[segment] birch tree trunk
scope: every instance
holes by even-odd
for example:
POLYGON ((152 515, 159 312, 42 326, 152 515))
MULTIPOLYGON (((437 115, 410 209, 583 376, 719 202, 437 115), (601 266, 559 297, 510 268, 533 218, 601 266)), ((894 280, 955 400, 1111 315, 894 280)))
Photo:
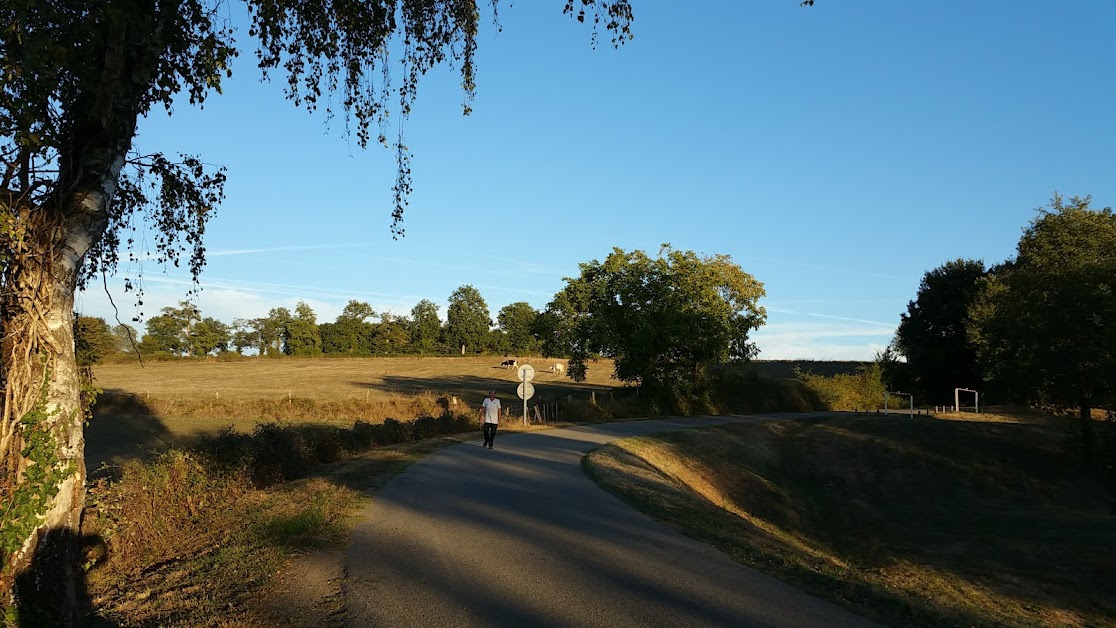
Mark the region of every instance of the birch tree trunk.
POLYGON ((0 315, 3 325, 0 355, 4 402, 0 424, 0 493, 3 497, 0 537, 3 563, 0 578, 3 606, 17 605, 22 616, 34 622, 56 625, 77 625, 78 579, 76 553, 85 494, 84 415, 81 398, 81 375, 76 364, 73 329, 74 295, 83 258, 108 225, 107 209, 123 160, 121 150, 110 168, 101 170, 97 189, 78 189, 60 208, 23 207, 18 210, 10 259, 5 267, 0 315))

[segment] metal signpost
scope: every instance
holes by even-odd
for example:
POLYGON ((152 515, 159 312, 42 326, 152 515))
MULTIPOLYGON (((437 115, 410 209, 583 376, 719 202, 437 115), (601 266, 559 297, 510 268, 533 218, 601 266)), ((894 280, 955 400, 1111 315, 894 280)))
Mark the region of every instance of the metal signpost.
POLYGON ((523 425, 527 425, 527 402, 534 394, 534 386, 530 383, 533 379, 535 371, 532 366, 525 364, 520 366, 517 372, 520 383, 517 389, 518 396, 523 399, 523 425))

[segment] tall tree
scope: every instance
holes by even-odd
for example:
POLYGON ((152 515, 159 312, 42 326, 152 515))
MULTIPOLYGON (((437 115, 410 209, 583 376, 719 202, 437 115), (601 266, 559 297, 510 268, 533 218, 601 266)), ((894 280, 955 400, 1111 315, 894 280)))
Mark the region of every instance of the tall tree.
POLYGON ((506 336, 506 340, 509 350, 518 355, 534 354, 540 349, 540 344, 534 332, 539 313, 526 302, 517 302, 504 306, 497 315, 497 319, 500 329, 506 336))
POLYGON ((321 339, 316 321, 316 316, 309 304, 301 301, 296 306, 295 316, 287 323, 283 337, 284 345, 284 351, 287 355, 302 356, 319 356, 322 352, 321 339))
POLYGON ((136 329, 130 325, 121 323, 113 327, 112 331, 116 341, 117 352, 132 354, 141 339, 136 329))
POLYGON ((260 348, 259 334, 254 325, 252 320, 241 318, 234 318, 230 326, 230 336, 229 340, 230 344, 238 354, 243 354, 244 349, 255 348, 260 348))
POLYGON ((980 290, 980 280, 986 275, 984 261, 956 259, 925 273, 915 300, 910 301, 897 329, 895 343, 896 347, 907 359, 909 371, 913 376, 921 398, 935 404, 951 402, 955 387, 979 389, 982 379, 977 361, 976 348, 970 340, 967 330, 971 324, 969 312, 980 290))
POLYGON ((764 294, 763 285, 724 255, 700 256, 691 251, 682 252, 665 245, 654 259, 642 251, 626 252, 618 247, 602 262, 595 260, 580 265, 580 277, 571 278, 546 309, 546 354, 570 356, 568 375, 579 382, 585 379, 588 361, 598 354, 615 359, 615 378, 625 382, 641 383, 656 393, 675 395, 691 392, 708 366, 730 360, 748 360, 757 353, 747 336, 765 321, 766 312, 757 302, 764 294))
MULTIPOLYGON (((0 243, 3 268, 0 307, 5 332, 0 347, 0 385, 5 395, 0 425, 0 503, 5 504, 0 539, 0 594, 10 594, 13 575, 29 566, 40 537, 48 528, 76 533, 85 493, 79 374, 75 364, 72 316, 75 288, 99 273, 115 271, 123 231, 135 220, 144 220, 155 230, 155 258, 174 262, 185 251, 195 278, 204 263, 203 235, 206 221, 223 196, 224 173, 210 168, 194 156, 137 155, 131 148, 139 121, 154 107, 201 103, 231 75, 230 62, 238 53, 221 1, 125 2, 110 0, 10 0, 0 3, 0 243), (25 453, 31 441, 45 443, 32 453, 25 453)), ((475 0, 316 3, 246 0, 260 68, 267 74, 285 72, 288 98, 309 109, 340 102, 362 147, 375 140, 394 149, 397 159, 393 229, 397 232, 411 187, 409 157, 401 132, 393 143, 386 136, 389 97, 399 95, 397 118, 407 119, 421 75, 445 60, 460 70, 468 110, 474 87, 477 30, 481 17, 475 0), (402 51, 402 80, 397 86, 388 82, 389 51, 402 51)), ((608 29, 617 43, 629 37, 630 0, 566 0, 565 12, 608 29)), ((56 579, 70 584, 56 592, 61 623, 73 623, 76 594, 72 577, 56 579)))
POLYGON ((476 353, 483 351, 492 323, 487 305, 479 291, 471 285, 462 285, 451 294, 448 300, 446 325, 444 331, 447 344, 452 348, 466 347, 464 351, 476 353))
POLYGON ((423 299, 411 309, 410 340, 413 352, 427 354, 436 351, 442 332, 442 324, 438 314, 438 306, 427 299, 423 299))
MULTIPOLYGON (((336 319, 330 332, 333 351, 326 352, 357 354, 370 354, 373 350, 374 325, 367 321, 377 315, 368 303, 354 300, 350 300, 336 319)), ((325 341, 323 337, 323 350, 325 350, 325 341)))
POLYGON ((99 363, 104 358, 117 353, 117 343, 110 327, 103 318, 77 315, 75 319, 75 348, 77 364, 81 366, 89 366, 99 363))
POLYGON ((1094 438, 1091 410, 1098 405, 1116 403, 1116 217, 1110 208, 1092 210, 1090 197, 1065 199, 1055 194, 1048 208, 1041 208, 1018 243, 1016 259, 993 270, 972 310, 972 331, 981 363, 991 379, 1008 391, 1031 400, 1078 408, 1083 454, 1087 460, 1093 456, 1094 438))
POLYGON ((192 355, 190 340, 192 329, 201 319, 199 310, 191 302, 181 301, 178 307, 163 307, 160 315, 151 317, 146 324, 147 332, 144 336, 141 350, 177 356, 192 355))
POLYGON ((261 338, 261 355, 276 356, 283 354, 283 340, 288 325, 293 318, 289 310, 283 307, 269 309, 268 316, 255 321, 258 330, 261 338))
POLYGON ((190 331, 189 338, 190 353, 194 356, 205 356, 211 353, 228 350, 230 339, 230 328, 222 322, 212 317, 206 317, 196 323, 190 331))
POLYGON ((375 326, 373 334, 373 342, 374 352, 390 354, 405 353, 410 345, 410 335, 409 322, 405 317, 389 313, 382 313, 380 324, 375 326))

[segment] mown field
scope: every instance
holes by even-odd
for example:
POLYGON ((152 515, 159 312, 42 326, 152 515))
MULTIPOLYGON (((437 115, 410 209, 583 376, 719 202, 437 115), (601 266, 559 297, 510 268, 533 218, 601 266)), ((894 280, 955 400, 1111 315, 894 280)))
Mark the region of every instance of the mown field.
MULTIPOLYGON (((232 361, 176 361, 99 365, 94 368, 95 385, 104 391, 94 409, 94 416, 86 430, 87 465, 94 468, 105 462, 116 463, 171 446, 186 446, 201 437, 214 435, 228 429, 247 432, 266 422, 316 423, 348 427, 358 420, 378 424, 388 417, 402 420, 439 415, 446 408, 459 412, 478 407, 488 390, 495 389, 509 411, 519 410, 516 370, 501 368, 501 357, 398 357, 392 358, 247 359, 232 361)), ((613 393, 621 385, 611 377, 612 361, 603 360, 590 365, 587 381, 579 383, 548 371, 549 366, 565 360, 525 359, 536 369, 534 401, 557 402, 613 393)))
POLYGON ((1082 464, 1072 440, 1073 423, 1048 417, 954 415, 948 419, 844 416, 807 422, 764 422, 619 441, 592 453, 585 465, 598 482, 637 508, 698 539, 716 545, 733 558, 822 597, 892 625, 975 626, 1116 626, 1116 515, 1103 471, 1082 464))

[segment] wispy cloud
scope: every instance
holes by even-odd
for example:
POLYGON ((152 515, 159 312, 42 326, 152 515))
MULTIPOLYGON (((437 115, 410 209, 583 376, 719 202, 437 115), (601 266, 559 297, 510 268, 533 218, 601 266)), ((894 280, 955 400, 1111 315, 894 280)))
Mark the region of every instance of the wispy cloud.
POLYGON ((745 261, 750 261, 804 269, 835 273, 886 279, 908 282, 913 281, 917 281, 917 278, 862 270, 822 265, 807 264, 779 259, 756 257, 748 257, 745 261))
POLYGON ((206 253, 207 257, 214 257, 248 255, 282 252, 326 250, 335 250, 360 247, 365 245, 355 244, 320 244, 318 245, 300 245, 277 247, 249 248, 250 249, 232 249, 208 251, 206 253))
POLYGON ((790 309, 768 306, 766 311, 776 313, 806 316, 815 318, 860 323, 878 326, 885 328, 894 329, 895 324, 863 319, 839 316, 812 312, 802 312, 790 309))

